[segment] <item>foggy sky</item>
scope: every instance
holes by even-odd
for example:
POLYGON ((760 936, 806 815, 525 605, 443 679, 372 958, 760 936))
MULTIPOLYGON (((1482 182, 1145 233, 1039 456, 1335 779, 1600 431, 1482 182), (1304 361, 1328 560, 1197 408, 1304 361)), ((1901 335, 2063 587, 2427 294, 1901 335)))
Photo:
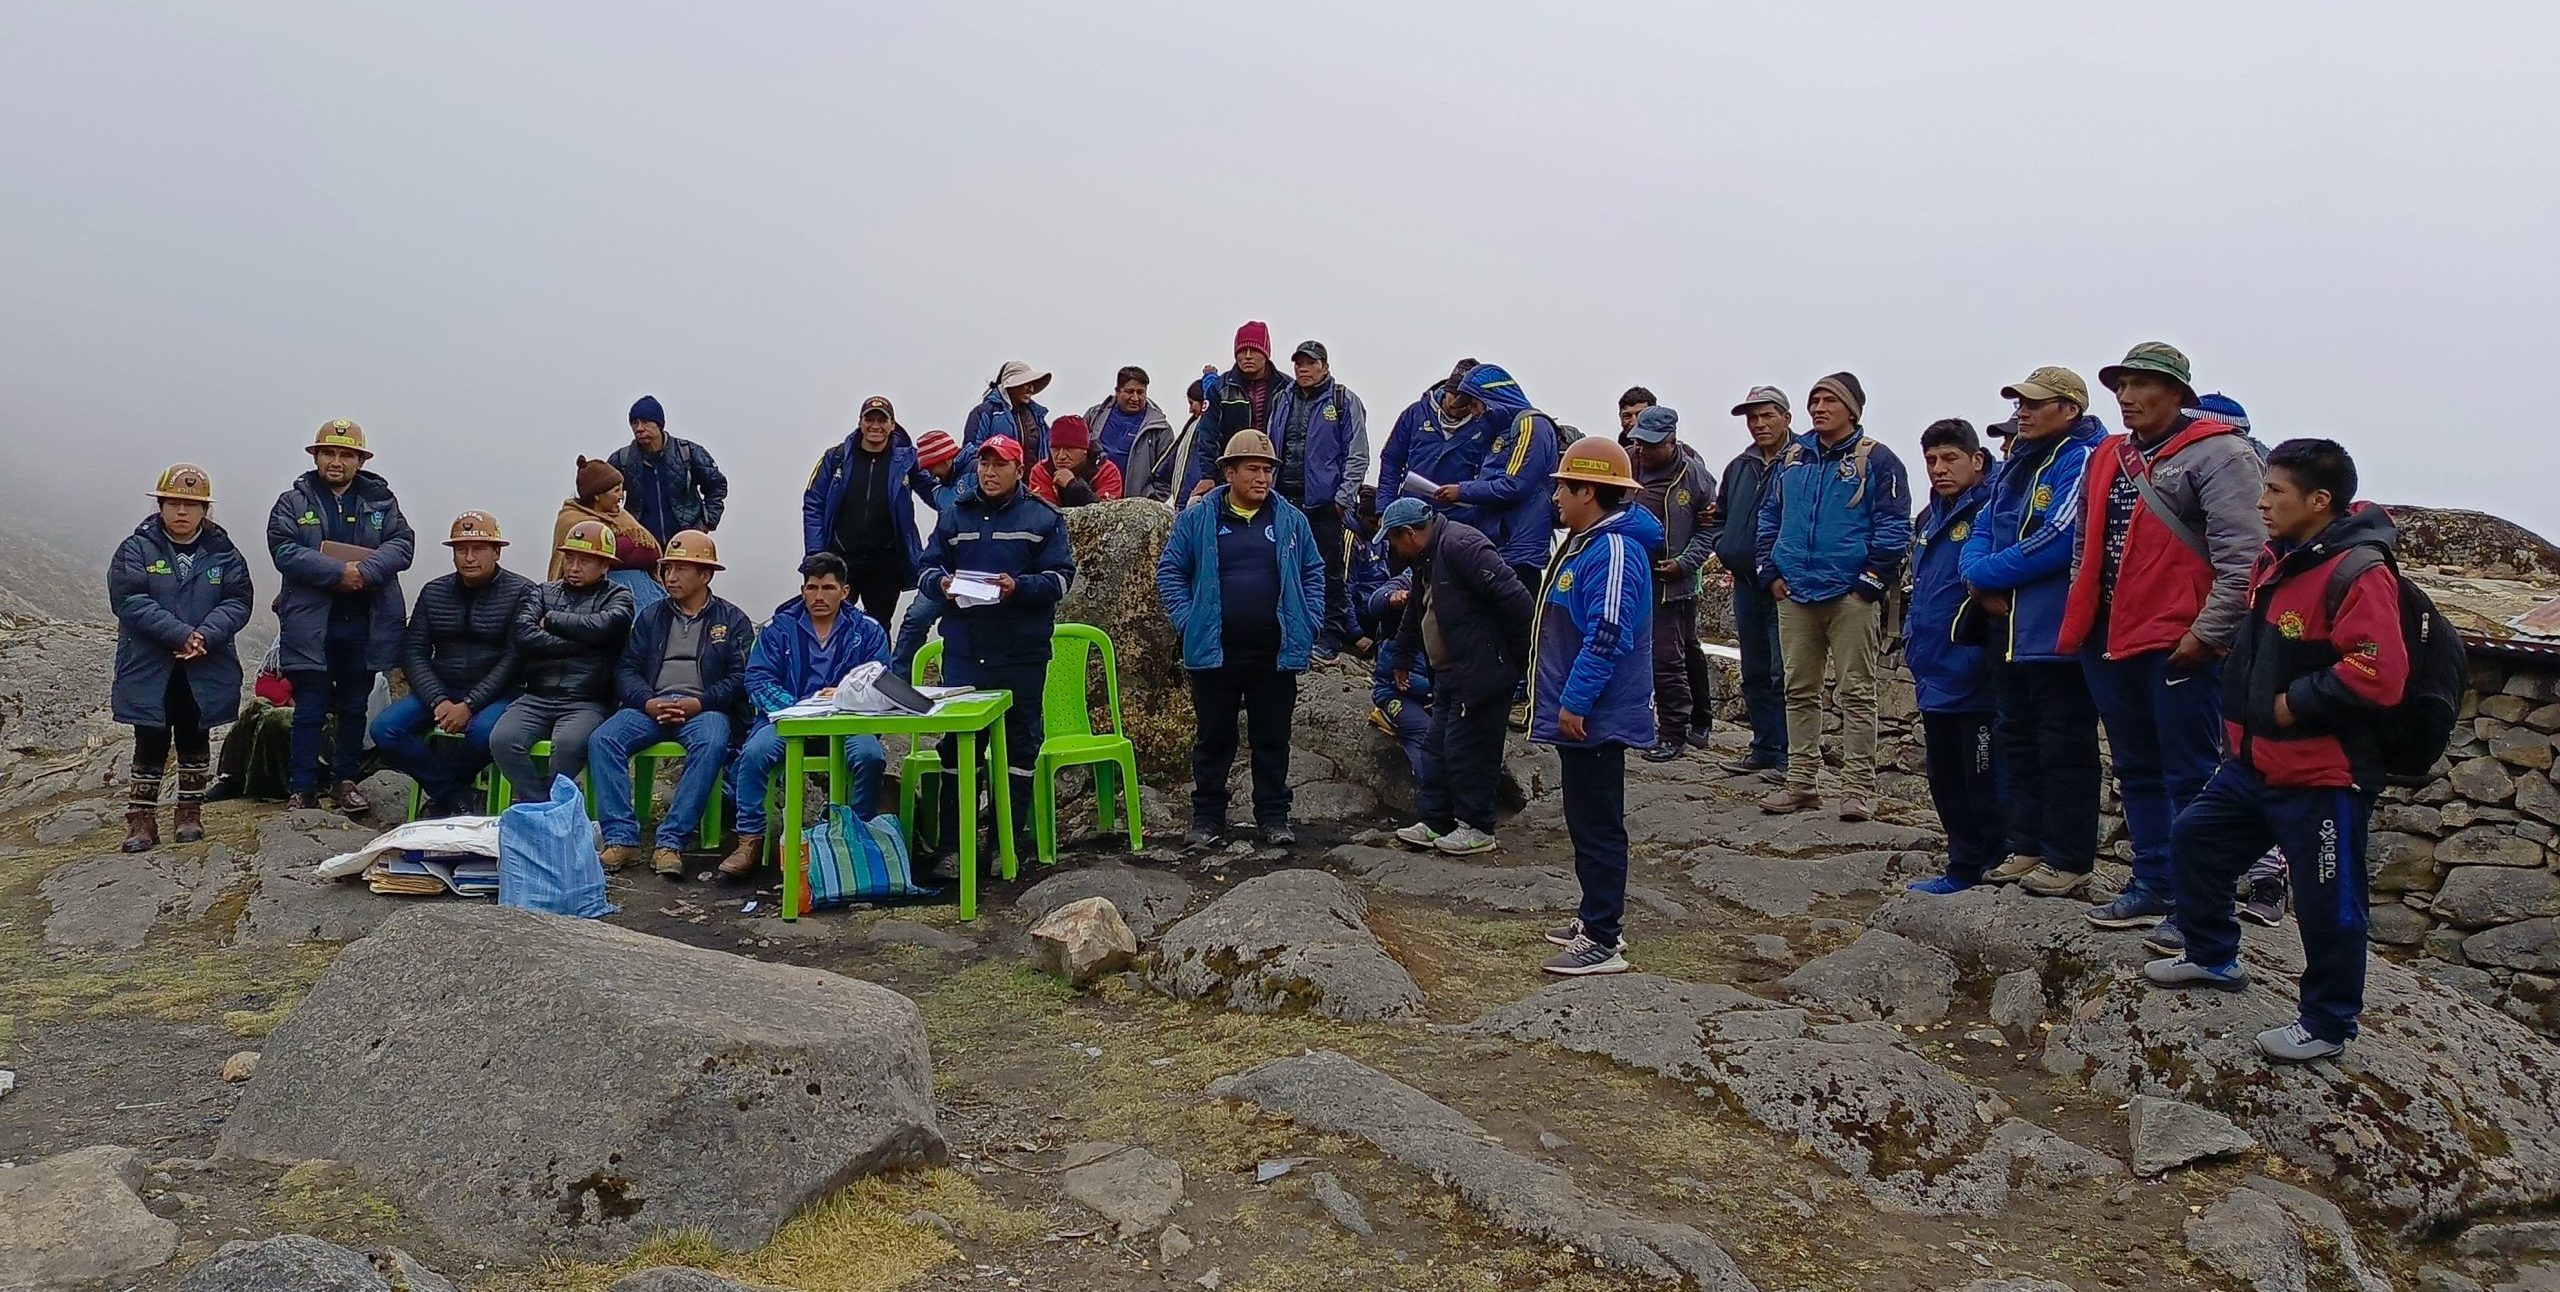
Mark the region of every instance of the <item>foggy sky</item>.
POLYGON ((1726 409, 1749 386, 1855 370, 1868 388, 1867 425, 1909 455, 1934 417, 1998 418, 1998 388, 2044 362, 2095 371, 2149 337, 2186 348, 2202 388, 2241 398, 2266 439, 2331 434, 2357 452, 2374 498, 2491 509, 2548 533, 2560 528, 2541 387, 2559 338, 2553 8, 2448 4, 1830 5, 1307 3, 1288 5, 117 5, 16 0, 0 8, 0 475, 69 533, 101 546, 147 511, 141 492, 169 460, 207 465, 232 528, 255 532, 324 418, 363 422, 424 540, 467 506, 493 510, 519 541, 510 564, 535 573, 575 458, 625 443, 628 403, 652 392, 735 480, 721 590, 760 615, 791 589, 800 486, 866 394, 888 394, 911 431, 957 424, 1004 359, 1054 368, 1053 414, 1102 399, 1118 364, 1144 364, 1178 423, 1180 389, 1247 318, 1268 319, 1280 346, 1319 337, 1382 437, 1395 414, 1461 354, 1502 362, 1561 421, 1610 427, 1616 393, 1640 381, 1684 413, 1684 436, 1720 464, 1744 438, 1726 409))

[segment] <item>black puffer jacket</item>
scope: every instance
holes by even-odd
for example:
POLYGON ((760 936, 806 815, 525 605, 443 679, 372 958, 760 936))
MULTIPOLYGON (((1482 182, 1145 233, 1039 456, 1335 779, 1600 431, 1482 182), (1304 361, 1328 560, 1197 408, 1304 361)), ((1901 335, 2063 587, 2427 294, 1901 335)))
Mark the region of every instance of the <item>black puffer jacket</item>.
POLYGON ((615 695, 614 669, 635 615, 635 601, 628 590, 607 580, 585 589, 573 589, 561 580, 533 586, 522 599, 515 618, 514 642, 520 661, 524 691, 531 696, 553 699, 589 699, 611 706, 615 695))
POLYGON ((1455 656, 1446 662, 1430 661, 1434 694, 1473 704, 1511 693, 1529 659, 1529 635, 1536 601, 1486 535, 1465 523, 1443 518, 1435 523, 1428 545, 1413 563, 1414 596, 1406 606, 1396 642, 1407 659, 1427 659, 1424 619, 1436 613, 1443 641, 1455 656))
POLYGON ((513 633, 520 602, 535 586, 529 579, 500 568, 488 582, 476 588, 466 587, 457 573, 430 580, 421 588, 403 635, 400 659, 413 693, 429 708, 452 699, 477 712, 516 691, 520 664, 513 633))

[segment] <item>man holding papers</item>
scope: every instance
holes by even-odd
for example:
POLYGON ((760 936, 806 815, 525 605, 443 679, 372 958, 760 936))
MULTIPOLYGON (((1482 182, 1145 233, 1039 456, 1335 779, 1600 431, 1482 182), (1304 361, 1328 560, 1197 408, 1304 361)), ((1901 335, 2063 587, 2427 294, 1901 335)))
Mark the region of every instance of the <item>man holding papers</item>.
POLYGON ((361 426, 342 418, 324 423, 307 449, 314 465, 275 501, 266 527, 269 549, 282 581, 275 603, 281 666, 294 691, 294 718, 289 754, 288 807, 316 808, 323 727, 335 720, 330 763, 336 807, 351 816, 365 815, 371 805, 358 789, 368 701, 377 672, 397 666, 407 612, 397 576, 413 561, 414 536, 386 479, 366 468, 373 455, 361 426))
MULTIPOLYGON (((736 841, 732 852, 718 865, 721 877, 736 878, 752 872, 759 863, 767 825, 768 782, 787 752, 773 722, 777 713, 810 698, 824 695, 858 663, 889 660, 890 644, 885 632, 869 616, 841 614, 849 594, 850 574, 842 557, 823 551, 808 556, 799 567, 803 580, 800 596, 780 606, 756 641, 747 669, 746 684, 755 723, 736 760, 736 841)), ((851 781, 850 803, 867 818, 888 756, 878 737, 857 735, 844 741, 851 781)))

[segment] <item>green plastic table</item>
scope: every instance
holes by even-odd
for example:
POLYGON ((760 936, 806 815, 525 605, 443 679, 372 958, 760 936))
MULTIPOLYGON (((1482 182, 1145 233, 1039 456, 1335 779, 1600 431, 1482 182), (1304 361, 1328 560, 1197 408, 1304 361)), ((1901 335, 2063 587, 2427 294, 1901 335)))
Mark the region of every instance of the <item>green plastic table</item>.
MULTIPOLYGON (((921 736, 991 732, 989 766, 1002 875, 1011 880, 1016 872, 1009 785, 1006 780, 1008 753, 1003 719, 1013 700, 1009 691, 979 692, 945 701, 930 714, 842 714, 779 719, 774 726, 785 745, 780 863, 783 873, 782 919, 793 921, 807 908, 806 882, 802 859, 803 802, 807 760, 802 741, 809 739, 829 740, 832 766, 841 767, 842 740, 855 736, 921 736)), ((977 761, 975 740, 957 741, 958 843, 960 918, 975 919, 977 879, 977 761)), ((831 777, 830 801, 843 795, 844 785, 831 777)), ((904 822, 910 841, 914 836, 913 822, 904 822)))

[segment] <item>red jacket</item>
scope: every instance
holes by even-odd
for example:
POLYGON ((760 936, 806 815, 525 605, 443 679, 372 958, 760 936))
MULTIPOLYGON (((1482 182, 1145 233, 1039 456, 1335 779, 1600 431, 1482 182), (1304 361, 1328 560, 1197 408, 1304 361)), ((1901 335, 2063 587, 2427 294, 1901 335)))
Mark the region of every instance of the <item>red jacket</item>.
POLYGON ((1029 476, 1028 486, 1034 495, 1056 506, 1074 506, 1121 498, 1123 494, 1123 479, 1119 468, 1099 452, 1089 455, 1085 469, 1076 473, 1076 482, 1062 499, 1055 482, 1050 462, 1044 459, 1035 464, 1029 476))
POLYGON ((2332 574, 2349 551, 2360 546, 2391 547, 2397 536, 2380 507, 2359 503, 2311 542, 2280 554, 2271 544, 2253 574, 2249 612, 2224 672, 2225 748, 2277 788, 2381 787, 2383 779, 2376 733, 2383 710, 2401 702, 2409 673, 2396 575, 2387 565, 2372 565, 2331 598, 2332 574), (2283 696, 2294 722, 2280 728, 2274 715, 2277 696, 2283 696))
MULTIPOLYGON (((2213 565, 2174 535, 2150 508, 2137 501, 2126 535, 2111 598, 2103 653, 2112 660, 2171 648, 2193 627, 2214 586, 2213 565)), ((2089 453, 2081 483, 2081 550, 2073 570, 2057 641, 2059 653, 2080 652, 2095 629, 2100 611, 2109 495, 2129 456, 2140 462, 2127 434, 2106 435, 2089 453)), ((2198 420, 2177 431, 2150 462, 2150 471, 2200 441, 2238 432, 2225 424, 2198 420)))

